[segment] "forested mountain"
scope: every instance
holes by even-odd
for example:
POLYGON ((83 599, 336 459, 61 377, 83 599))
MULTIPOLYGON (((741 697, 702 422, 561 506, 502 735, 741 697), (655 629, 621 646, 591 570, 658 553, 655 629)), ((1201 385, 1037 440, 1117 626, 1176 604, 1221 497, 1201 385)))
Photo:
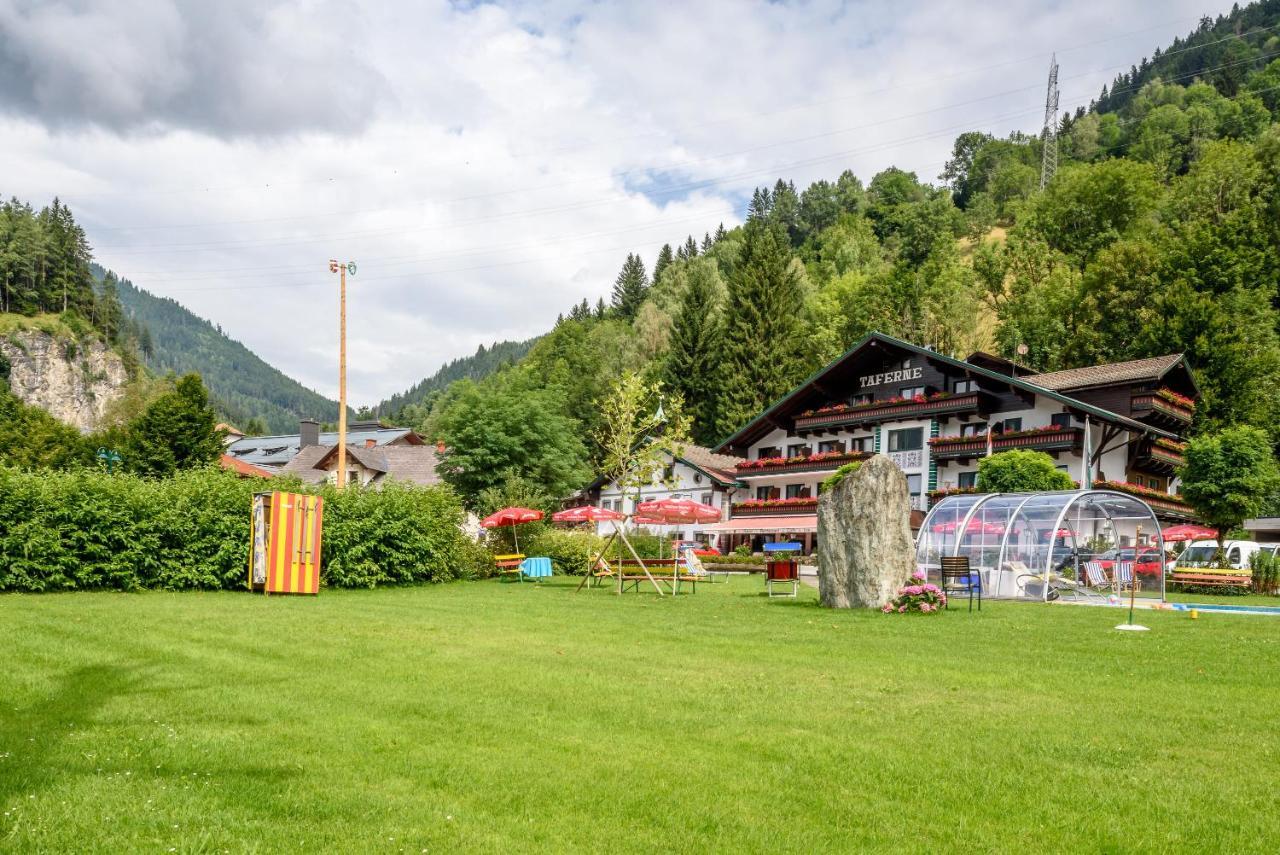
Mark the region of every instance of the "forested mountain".
POLYGON ((249 433, 297 431, 299 418, 308 417, 328 421, 336 419, 339 404, 307 388, 262 360, 245 346, 225 335, 219 327, 197 316, 172 299, 158 297, 95 265, 95 272, 101 280, 114 282, 127 318, 136 325, 138 348, 145 365, 157 374, 199 372, 209 390, 215 408, 223 418, 249 433))
MULTIPOLYGON (((982 348, 1047 370, 1179 352, 1186 353, 1203 393, 1195 431, 1252 423, 1280 441, 1280 45, 1280 0, 1267 0, 1205 25, 1110 87, 1092 109, 1061 117, 1057 175, 1041 190, 1042 139, 1018 133, 1001 139, 976 131, 960 135, 938 183, 892 167, 863 182, 849 171, 799 191, 786 180, 755 191, 744 226, 666 245, 651 263, 629 254, 613 286, 613 305, 579 303, 517 364, 479 382, 460 380, 443 393, 416 426, 447 445, 480 440, 493 443, 492 461, 514 460, 496 432, 451 436, 452 430, 516 411, 527 435, 546 437, 571 429, 579 442, 557 445, 557 454, 592 456, 601 400, 622 372, 638 369, 681 397, 694 418, 694 439, 713 445, 870 331, 877 330, 961 357, 982 348)), ((553 493, 564 485, 541 482, 546 461, 532 460, 487 472, 488 488, 513 483, 553 493)))
POLYGON ((379 417, 385 417, 393 421, 413 418, 429 411, 437 396, 453 382, 464 379, 479 380, 506 366, 513 364, 525 356, 537 339, 531 339, 521 342, 503 341, 487 346, 481 344, 473 355, 456 359, 443 366, 434 374, 422 380, 403 393, 394 395, 376 405, 372 414, 379 417))

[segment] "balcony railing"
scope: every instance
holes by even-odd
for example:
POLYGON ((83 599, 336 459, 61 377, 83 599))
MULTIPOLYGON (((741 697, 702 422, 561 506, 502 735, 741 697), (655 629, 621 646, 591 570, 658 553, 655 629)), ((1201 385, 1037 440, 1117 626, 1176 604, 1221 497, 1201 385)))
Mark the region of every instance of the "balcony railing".
POLYGON ((817 498, 794 498, 790 499, 751 500, 732 504, 732 517, 755 517, 811 514, 816 513, 817 498))
POLYGON ((762 460, 744 461, 736 466, 737 476, 746 478, 765 475, 833 471, 839 467, 851 462, 865 460, 871 456, 870 452, 860 451, 830 452, 787 458, 770 458, 762 460))
POLYGON ((1150 418, 1181 426, 1190 424, 1194 417, 1194 407, 1162 396, 1157 392, 1135 393, 1131 399, 1131 417, 1138 419, 1150 418))
POLYGON ((1195 519, 1195 512, 1180 496, 1165 493, 1138 485, 1125 482, 1101 481, 1093 483, 1094 489, 1112 490, 1135 496, 1148 504, 1160 516, 1171 516, 1183 519, 1195 519))
POLYGON ((799 416, 795 420, 796 432, 819 430, 905 418, 972 413, 981 409, 984 402, 983 392, 951 394, 946 393, 911 400, 887 401, 840 407, 799 416))
MULTIPOLYGON (((991 448, 993 452, 1015 449, 1026 449, 1050 452, 1065 452, 1078 451, 1082 446, 1082 428, 1055 428, 1039 430, 1022 431, 1010 434, 992 435, 991 448)), ((930 454, 936 460, 964 459, 985 455, 987 448, 987 435, 957 437, 938 437, 930 440, 930 454)))

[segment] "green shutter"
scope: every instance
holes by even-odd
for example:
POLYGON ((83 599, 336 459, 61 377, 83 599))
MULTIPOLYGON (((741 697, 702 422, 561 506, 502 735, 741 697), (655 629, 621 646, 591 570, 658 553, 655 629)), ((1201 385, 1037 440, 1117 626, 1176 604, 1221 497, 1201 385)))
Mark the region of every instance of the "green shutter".
MULTIPOLYGON (((931 453, 931 447, 926 443, 926 451, 929 455, 928 488, 931 491, 937 489, 937 464, 931 453)), ((931 420, 929 435, 931 439, 939 436, 940 430, 937 418, 931 420)))
POLYGON ((876 426, 874 430, 873 451, 876 455, 881 452, 881 426, 876 426))

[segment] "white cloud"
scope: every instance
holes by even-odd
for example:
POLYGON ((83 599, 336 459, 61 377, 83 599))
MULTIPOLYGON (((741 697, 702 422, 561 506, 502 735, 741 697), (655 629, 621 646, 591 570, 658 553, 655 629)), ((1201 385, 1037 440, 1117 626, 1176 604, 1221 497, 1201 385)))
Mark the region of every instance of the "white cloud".
POLYGON ((573 303, 607 294, 623 257, 635 249, 650 263, 660 245, 737 222, 741 201, 753 186, 784 176, 802 186, 850 167, 865 180, 891 163, 936 177, 959 130, 1037 130, 1049 52, 1060 51, 1064 110, 1089 99, 1118 71, 1192 28, 1203 7, 1185 0, 1163 4, 1156 21, 1144 2, 1044 6, 1027 0, 997 5, 845 3, 554 4, 500 5, 276 3, 271 6, 157 2, 106 12, 89 2, 76 13, 0 0, 0 70, 10 70, 9 85, 0 85, 3 190, 40 204, 60 194, 86 226, 101 262, 155 293, 179 299, 291 375, 329 394, 336 389, 336 284, 326 269, 327 258, 355 259, 361 268, 349 285, 350 388, 353 401, 372 404, 483 343, 538 334, 573 303))

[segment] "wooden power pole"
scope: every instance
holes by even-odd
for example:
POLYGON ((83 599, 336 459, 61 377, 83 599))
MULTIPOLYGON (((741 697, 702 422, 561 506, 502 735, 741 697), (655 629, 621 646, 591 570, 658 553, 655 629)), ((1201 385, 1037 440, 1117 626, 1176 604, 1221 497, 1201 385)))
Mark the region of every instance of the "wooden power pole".
POLYGON ((336 486, 340 489, 345 488, 347 475, 346 458, 347 413, 346 392, 346 278, 348 271, 354 276, 357 267, 353 261, 345 264, 331 259, 329 264, 330 271, 340 273, 339 325, 340 329, 339 363, 339 402, 340 408, 338 424, 338 447, 336 481, 336 486))

